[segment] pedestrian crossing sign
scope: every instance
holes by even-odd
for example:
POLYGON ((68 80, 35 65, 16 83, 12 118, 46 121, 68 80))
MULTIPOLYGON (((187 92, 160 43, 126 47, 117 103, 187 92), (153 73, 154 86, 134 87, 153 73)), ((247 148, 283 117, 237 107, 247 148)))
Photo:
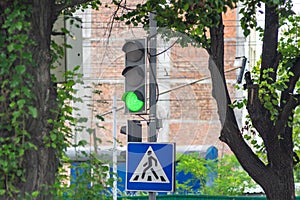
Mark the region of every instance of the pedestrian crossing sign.
POLYGON ((139 143, 131 142, 133 143, 128 143, 126 164, 127 168, 126 177, 126 190, 131 191, 148 191, 159 192, 174 191, 175 177, 175 143, 139 143))
POLYGON ((168 183, 170 182, 163 169, 158 159, 151 146, 150 145, 139 164, 135 170, 130 180, 128 181, 133 182, 138 182, 155 183, 168 183))

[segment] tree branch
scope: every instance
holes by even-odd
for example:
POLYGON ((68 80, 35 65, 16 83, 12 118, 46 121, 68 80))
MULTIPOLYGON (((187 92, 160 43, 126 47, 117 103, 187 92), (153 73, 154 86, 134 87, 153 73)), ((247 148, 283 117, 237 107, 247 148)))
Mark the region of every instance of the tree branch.
POLYGON ((290 94, 292 94, 295 88, 296 84, 299 79, 300 75, 300 56, 296 61, 292 68, 289 71, 293 73, 293 76, 290 76, 289 80, 288 84, 287 82, 288 88, 284 91, 282 92, 281 99, 281 105, 285 105, 284 101, 285 102, 288 101, 290 94))
POLYGON ((248 90, 247 105, 246 107, 251 118, 252 122, 253 125, 262 137, 263 139, 266 138, 266 134, 264 130, 268 130, 267 127, 271 125, 271 121, 267 118, 266 117, 266 113, 267 111, 261 103, 259 99, 258 93, 259 91, 259 87, 258 85, 253 83, 250 72, 245 72, 245 77, 246 83, 243 88, 248 90))
POLYGON ((224 72, 224 54, 222 53, 224 50, 224 35, 223 37, 224 31, 224 26, 222 16, 222 14, 220 14, 220 22, 218 26, 219 27, 214 27, 210 28, 210 33, 211 43, 210 48, 208 51, 208 52, 218 68, 221 74, 225 73, 224 72))
MULTIPOLYGON (((249 146, 244 139, 242 134, 238 126, 234 112, 232 108, 230 107, 231 101, 225 79, 224 70, 224 26, 222 22, 222 16, 219 16, 221 20, 218 27, 210 28, 211 44, 208 52, 210 56, 209 61, 209 69, 211 74, 212 82, 212 94, 216 101, 217 102, 218 112, 222 128, 221 129, 221 134, 219 139, 227 144, 234 153, 239 161, 243 167, 251 176, 256 182, 261 183, 265 181, 265 178, 268 174, 268 168, 264 164, 253 151, 249 146)), ((255 104, 258 104, 260 107, 258 96, 255 100, 255 104)), ((260 110, 258 106, 257 108, 260 110)))
MULTIPOLYGON (((121 7, 122 0, 120 2, 116 4, 117 7, 113 13, 111 18, 110 21, 109 23, 108 21, 108 25, 110 25, 109 27, 108 34, 108 38, 107 36, 108 40, 106 41, 109 41, 109 37, 110 38, 114 23, 115 19, 116 15, 117 17, 118 12, 121 7)), ((126 0, 125 3, 126 5, 126 0)))
POLYGON ((288 119, 291 115, 296 106, 300 105, 300 94, 295 95, 291 94, 290 93, 289 98, 282 111, 280 114, 278 121, 278 123, 276 125, 276 129, 279 129, 286 126, 282 123, 287 123, 289 121, 288 119))
POLYGON ((271 68, 275 69, 271 72, 269 72, 269 77, 272 79, 267 79, 268 83, 272 84, 276 79, 277 68, 279 62, 277 62, 278 58, 277 48, 278 46, 278 39, 279 21, 279 17, 277 11, 277 7, 275 6, 270 6, 266 5, 265 24, 265 28, 263 41, 262 58, 261 68, 260 79, 261 82, 265 80, 263 71, 267 69, 271 68))
POLYGON ((292 91, 294 90, 296 83, 299 79, 300 75, 300 56, 296 61, 294 66, 292 67, 290 71, 295 75, 293 76, 292 76, 290 80, 289 91, 293 92, 292 91))

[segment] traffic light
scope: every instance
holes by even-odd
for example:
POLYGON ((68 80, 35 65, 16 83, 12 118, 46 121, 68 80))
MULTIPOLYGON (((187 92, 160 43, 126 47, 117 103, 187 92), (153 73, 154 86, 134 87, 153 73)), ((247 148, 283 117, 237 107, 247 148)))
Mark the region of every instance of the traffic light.
POLYGON ((127 126, 122 126, 120 132, 122 134, 126 134, 127 136, 127 142, 142 142, 142 126, 141 121, 137 120, 127 120, 127 126))
POLYGON ((125 77, 125 90, 122 99, 125 103, 125 114, 142 114, 146 113, 146 107, 147 93, 146 89, 147 77, 147 70, 146 66, 147 60, 147 39, 135 39, 133 40, 126 40, 125 44, 123 45, 122 49, 125 53, 125 67, 121 74, 125 77))

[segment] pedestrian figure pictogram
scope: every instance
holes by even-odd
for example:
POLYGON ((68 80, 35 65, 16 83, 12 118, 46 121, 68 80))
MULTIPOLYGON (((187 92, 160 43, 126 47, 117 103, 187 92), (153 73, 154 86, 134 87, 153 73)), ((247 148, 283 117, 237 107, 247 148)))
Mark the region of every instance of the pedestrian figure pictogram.
POLYGON ((144 179, 146 172, 150 169, 153 174, 157 180, 159 178, 154 170, 152 166, 152 160, 155 164, 156 167, 157 165, 157 159, 155 159, 152 155, 151 156, 152 152, 150 149, 147 153, 148 155, 148 162, 144 163, 143 167, 145 167, 146 165, 146 167, 143 171, 142 175, 142 179, 144 179))
POLYGON ((153 150, 150 146, 144 155, 133 174, 130 180, 130 182, 141 182, 150 183, 148 182, 155 183, 168 183, 170 182, 165 173, 158 159, 153 150))

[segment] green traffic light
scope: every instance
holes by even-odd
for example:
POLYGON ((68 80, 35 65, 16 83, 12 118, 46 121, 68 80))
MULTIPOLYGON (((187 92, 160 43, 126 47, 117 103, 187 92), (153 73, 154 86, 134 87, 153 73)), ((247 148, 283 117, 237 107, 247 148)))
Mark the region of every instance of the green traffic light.
POLYGON ((137 112, 141 110, 142 109, 144 105, 144 101, 141 100, 138 95, 137 92, 130 91, 123 94, 125 95, 122 96, 122 100, 126 103, 125 104, 129 111, 133 112, 137 112))

